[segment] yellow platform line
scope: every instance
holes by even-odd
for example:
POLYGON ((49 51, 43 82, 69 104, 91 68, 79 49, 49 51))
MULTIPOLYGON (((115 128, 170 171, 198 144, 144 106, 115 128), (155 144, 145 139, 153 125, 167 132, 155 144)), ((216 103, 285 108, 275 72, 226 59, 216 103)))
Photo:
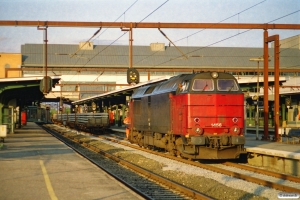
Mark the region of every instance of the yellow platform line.
POLYGON ((50 196, 51 200, 58 200, 58 198, 56 196, 51 184, 50 179, 47 173, 46 169, 42 160, 40 160, 40 163, 42 170, 46 185, 48 192, 50 196))

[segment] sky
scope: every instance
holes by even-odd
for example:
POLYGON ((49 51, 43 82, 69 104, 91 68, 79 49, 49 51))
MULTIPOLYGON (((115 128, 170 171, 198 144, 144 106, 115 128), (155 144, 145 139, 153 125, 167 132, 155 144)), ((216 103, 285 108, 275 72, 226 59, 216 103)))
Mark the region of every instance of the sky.
MULTIPOLYGON (((0 20, 45 21, 58 21, 119 22, 162 22, 209 23, 259 23, 292 24, 300 24, 300 0, 112 0, 19 0, 0 0, 0 20)), ((263 47, 263 30, 227 29, 162 29, 163 32, 174 42, 176 46, 214 46, 245 47, 263 47)), ((0 26, 0 52, 11 53, 21 53, 21 44, 39 44, 43 43, 43 31, 37 30, 37 27, 18 27, 0 26)), ((84 42, 91 38, 98 29, 94 28, 72 28, 60 27, 60 28, 48 27, 48 44, 79 44, 79 42, 84 42)), ((129 35, 116 28, 103 28, 91 41, 96 45, 129 45, 129 35)), ((133 45, 143 45, 148 46, 152 43, 162 43, 169 44, 169 41, 156 29, 133 29, 133 45)), ((269 30, 269 36, 279 34, 280 39, 291 37, 300 34, 300 30, 269 30)))

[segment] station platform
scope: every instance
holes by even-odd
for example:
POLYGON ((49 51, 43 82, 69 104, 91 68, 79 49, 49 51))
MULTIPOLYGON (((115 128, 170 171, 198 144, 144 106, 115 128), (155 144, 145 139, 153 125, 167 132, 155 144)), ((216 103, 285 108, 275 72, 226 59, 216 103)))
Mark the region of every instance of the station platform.
POLYGON ((299 142, 295 143, 288 142, 288 138, 282 137, 282 142, 268 141, 261 140, 263 134, 258 134, 258 140, 256 140, 256 134, 252 134, 246 133, 246 139, 245 148, 248 154, 247 159, 248 164, 259 167, 264 167, 274 171, 295 176, 300 177, 300 146, 299 142))
POLYGON ((256 140, 256 134, 248 134, 250 133, 246 134, 246 142, 245 147, 247 152, 262 154, 273 156, 281 157, 285 158, 296 159, 300 160, 300 144, 295 144, 287 143, 287 141, 285 138, 282 142, 266 141, 261 140, 263 134, 259 134, 258 136, 258 140, 256 140))
POLYGON ((111 177, 106 173, 81 157, 68 147, 45 131, 35 123, 31 122, 19 129, 16 129, 14 134, 8 134, 4 143, 0 143, 0 199, 70 199, 74 200, 91 199, 142 199, 126 187, 111 177))

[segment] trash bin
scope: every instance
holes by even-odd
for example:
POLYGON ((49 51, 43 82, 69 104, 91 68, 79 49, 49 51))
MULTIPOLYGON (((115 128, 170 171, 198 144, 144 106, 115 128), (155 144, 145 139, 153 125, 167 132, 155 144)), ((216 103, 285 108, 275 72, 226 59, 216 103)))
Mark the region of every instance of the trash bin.
POLYGON ((21 123, 22 125, 26 125, 27 123, 27 115, 26 111, 22 111, 21 114, 21 123))
POLYGON ((0 125, 0 137, 4 143, 4 138, 7 137, 7 125, 0 125))

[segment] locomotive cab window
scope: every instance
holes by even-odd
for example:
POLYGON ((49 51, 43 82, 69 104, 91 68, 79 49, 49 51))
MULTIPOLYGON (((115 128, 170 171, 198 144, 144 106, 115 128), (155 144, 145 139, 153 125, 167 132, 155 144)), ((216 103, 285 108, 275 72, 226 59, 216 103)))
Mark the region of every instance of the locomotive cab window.
POLYGON ((238 85, 237 85, 236 81, 235 81, 232 79, 220 79, 218 80, 217 81, 217 87, 219 91, 238 91, 239 89, 238 85))
POLYGON ((212 91, 214 90, 214 86, 213 81, 212 79, 195 79, 193 84, 192 89, 194 91, 212 91))
POLYGON ((186 92, 188 91, 189 83, 189 81, 184 81, 180 84, 179 88, 180 86, 180 91, 181 93, 186 92))

